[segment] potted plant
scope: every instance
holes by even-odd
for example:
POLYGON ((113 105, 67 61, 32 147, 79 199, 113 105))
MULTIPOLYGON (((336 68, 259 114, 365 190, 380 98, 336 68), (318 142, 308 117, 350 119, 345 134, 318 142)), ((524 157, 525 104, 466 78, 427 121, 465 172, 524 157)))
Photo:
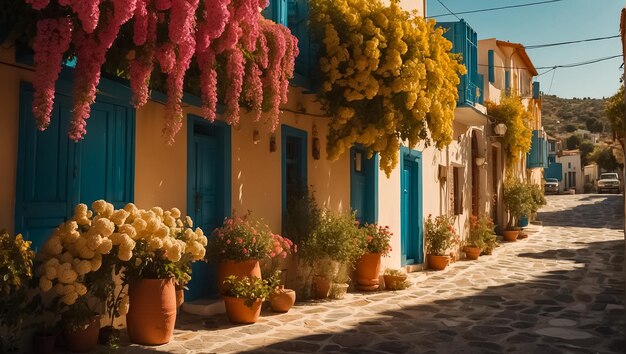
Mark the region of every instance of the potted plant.
POLYGON ((530 196, 529 203, 529 214, 521 216, 518 222, 518 226, 522 228, 520 231, 518 238, 525 238, 529 236, 523 231, 523 228, 527 227, 529 223, 529 220, 533 220, 536 218, 536 214, 539 209, 547 203, 544 193, 544 189, 539 185, 530 183, 526 183, 526 187, 530 196))
POLYGON ((41 292, 38 291, 29 301, 27 311, 33 315, 36 321, 33 324, 35 328, 33 339, 33 348, 36 353, 47 354, 53 354, 58 333, 59 317, 57 314, 58 310, 58 298, 45 299, 41 296, 41 292))
POLYGON ((273 251, 273 234, 265 223, 260 220, 254 220, 249 213, 241 217, 235 215, 225 219, 222 227, 215 229, 207 247, 207 252, 210 258, 218 263, 217 277, 219 293, 225 292, 223 283, 228 276, 233 275, 239 277, 252 277, 261 278, 260 261, 270 256, 273 251))
POLYGON ((312 267, 314 275, 313 282, 314 292, 317 298, 328 298, 331 280, 336 276, 341 264, 351 264, 364 253, 364 239, 360 230, 357 225, 354 214, 336 214, 328 210, 324 210, 321 215, 319 226, 314 230, 307 240, 302 242, 301 253, 303 260, 312 267))
POLYGON ((272 250, 270 253, 270 265, 273 279, 270 280, 270 284, 276 284, 272 288, 269 298, 272 310, 276 312, 288 312, 296 301, 296 293, 294 290, 285 288, 287 269, 279 270, 280 265, 288 256, 297 252, 297 246, 289 239, 273 233, 272 238, 272 250))
POLYGON ((21 328, 24 318, 24 304, 27 293, 26 287, 33 275, 32 268, 34 253, 30 248, 31 242, 23 239, 21 234, 13 236, 4 230, 0 230, 0 352, 7 352, 21 349, 18 347, 13 347, 18 343, 21 333, 21 328))
POLYGON ((525 214, 528 214, 531 208, 531 198, 530 191, 527 187, 526 184, 514 178, 510 177, 505 181, 503 195, 504 205, 509 216, 506 230, 501 231, 505 241, 515 241, 520 233, 517 224, 519 217, 525 214))
POLYGON ((222 295, 225 305, 227 316, 231 322, 239 324, 249 324, 257 322, 260 315, 261 307, 262 303, 269 295, 275 285, 266 280, 256 277, 239 277, 233 275, 225 277, 224 284, 227 285, 222 295))
POLYGON ((481 213, 477 218, 471 220, 470 228, 470 232, 474 232, 480 236, 482 246, 481 249, 481 255, 491 255, 493 250, 494 249, 499 246, 496 236, 494 231, 495 227, 493 220, 487 214, 481 213))
POLYGON ((466 244, 463 250, 466 254, 466 257, 471 260, 477 259, 486 246, 485 239, 483 233, 493 231, 493 229, 488 227, 487 222, 487 216, 484 214, 480 214, 479 216, 473 215, 470 218, 470 228, 468 237, 466 240, 466 244))
POLYGON ((425 222, 425 235, 427 258, 428 265, 431 269, 438 270, 442 270, 446 268, 451 258, 446 253, 450 248, 458 243, 458 237, 452 224, 453 217, 450 217, 446 215, 441 215, 434 218, 434 220, 430 214, 429 215, 425 222))
POLYGON ((390 290, 402 290, 408 288, 410 284, 407 280, 408 277, 405 271, 397 269, 393 269, 387 268, 389 269, 385 269, 383 276, 385 284, 385 289, 390 290))
POLYGON ((376 224, 365 224, 361 229, 365 238, 365 253, 359 259, 356 266, 357 288, 360 290, 371 291, 379 288, 379 279, 381 260, 381 256, 387 256, 391 250, 390 241, 392 234, 387 226, 383 227, 376 224))
POLYGON ((193 221, 188 217, 182 217, 180 212, 176 207, 165 211, 159 207, 154 207, 149 210, 139 210, 132 204, 127 204, 123 210, 126 217, 124 222, 115 219, 116 230, 121 236, 115 237, 116 233, 113 233, 114 250, 111 254, 117 265, 123 267, 123 282, 128 285, 128 296, 118 296, 120 309, 120 313, 126 312, 127 329, 130 340, 135 343, 149 345, 158 345, 168 343, 172 338, 176 315, 177 302, 175 284, 186 284, 191 278, 191 263, 205 258, 207 239, 200 228, 192 229, 193 221), (127 232, 126 237, 123 232, 127 232))
POLYGON ((332 299, 343 299, 347 294, 349 286, 350 278, 348 274, 348 265, 344 263, 341 263, 337 272, 335 276, 333 277, 328 297, 332 299))

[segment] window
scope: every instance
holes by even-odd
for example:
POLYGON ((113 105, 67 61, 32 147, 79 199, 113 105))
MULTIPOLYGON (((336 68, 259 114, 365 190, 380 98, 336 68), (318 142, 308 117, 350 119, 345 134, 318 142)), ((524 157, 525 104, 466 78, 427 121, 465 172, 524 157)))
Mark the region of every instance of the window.
POLYGON ((452 167, 452 178, 448 180, 450 180, 449 191, 450 189, 450 202, 451 206, 450 209, 453 213, 453 215, 459 215, 463 213, 463 183, 462 179, 463 173, 463 169, 460 167, 452 167))

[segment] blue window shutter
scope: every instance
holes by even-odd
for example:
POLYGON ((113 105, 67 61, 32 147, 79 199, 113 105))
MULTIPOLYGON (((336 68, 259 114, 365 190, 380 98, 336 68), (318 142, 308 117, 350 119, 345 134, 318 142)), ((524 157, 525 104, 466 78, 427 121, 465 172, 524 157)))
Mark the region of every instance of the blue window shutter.
POLYGON ((488 54, 488 79, 490 83, 494 83, 495 81, 495 74, 494 55, 494 51, 489 49, 488 54))
POLYGON ((263 14, 264 17, 273 21, 280 24, 287 26, 288 22, 287 20, 288 16, 287 5, 287 0, 270 0, 268 7, 264 9, 263 14))
POLYGON ((540 83, 538 82, 533 82, 533 99, 539 99, 540 97, 540 83))
POLYGON ((505 71, 505 90, 506 94, 510 94, 511 84, 511 74, 509 70, 505 71))

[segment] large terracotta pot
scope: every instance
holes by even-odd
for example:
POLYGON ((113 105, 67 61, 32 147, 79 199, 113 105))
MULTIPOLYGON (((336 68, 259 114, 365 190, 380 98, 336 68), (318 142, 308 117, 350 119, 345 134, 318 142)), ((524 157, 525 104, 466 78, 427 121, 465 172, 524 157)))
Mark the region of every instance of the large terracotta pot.
POLYGON ((291 289, 285 289, 284 286, 280 286, 275 292, 271 294, 269 298, 272 310, 276 312, 288 312, 294 304, 296 299, 296 292, 291 289))
POLYGON ((184 289, 176 289, 176 307, 179 308, 183 305, 184 301, 184 289))
POLYGON ((331 286, 331 280, 323 276, 315 275, 312 280, 312 284, 315 298, 320 299, 324 299, 329 297, 331 286))
POLYGON ((435 270, 443 270, 446 268, 450 261, 450 257, 448 256, 443 256, 427 254, 427 260, 429 268, 435 270))
POLYGON ((129 311, 126 317, 127 323, 127 329, 130 340, 134 343, 146 345, 159 345, 167 343, 172 339, 176 318, 176 295, 174 281, 171 279, 144 279, 130 284, 129 289, 129 311))
POLYGON ((77 328, 66 328, 64 331, 65 343, 68 350, 75 353, 84 353, 92 351, 98 343, 98 339, 100 327, 100 316, 95 316, 84 326, 77 328))
POLYGON ((259 260, 234 261, 232 260, 223 260, 218 265, 217 273, 218 289, 221 294, 224 293, 224 288, 223 281, 229 276, 233 275, 239 278, 254 277, 261 279, 261 272, 259 260))
POLYGON ((264 299, 258 299, 254 302, 253 302, 251 307, 246 306, 245 299, 238 298, 227 296, 223 296, 225 304, 226 312, 228 318, 231 322, 239 324, 247 324, 256 323, 260 317, 261 307, 264 299))
POLYGON ((519 230, 506 230, 502 231, 503 240, 511 242, 516 241, 519 234, 519 230))
POLYGON ((478 259, 481 253, 481 249, 477 247, 470 246, 466 246, 464 249, 467 259, 471 260, 475 260, 478 259))
POLYGON ((358 260, 356 268, 357 286, 358 290, 369 291, 377 290, 379 287, 379 277, 381 265, 381 253, 366 253, 358 260))

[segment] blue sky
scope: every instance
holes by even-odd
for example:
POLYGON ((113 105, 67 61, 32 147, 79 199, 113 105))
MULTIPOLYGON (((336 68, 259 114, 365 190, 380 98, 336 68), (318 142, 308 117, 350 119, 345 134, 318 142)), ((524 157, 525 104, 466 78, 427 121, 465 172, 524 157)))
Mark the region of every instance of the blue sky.
MULTIPOLYGON (((476 31, 480 39, 496 37, 498 39, 530 45, 560 42, 615 35, 619 34, 620 11, 626 2, 619 0, 562 0, 557 2, 519 8, 461 15, 476 31)), ((597 63, 573 68, 558 68, 553 76, 554 71, 538 77, 543 92, 567 98, 578 97, 587 97, 598 98, 612 96, 619 87, 619 79, 622 74, 620 67, 623 59, 617 58, 597 63)), ((619 37, 607 40, 528 50, 527 52, 536 67, 551 67, 555 65, 574 63, 621 54, 622 50, 619 37)), ((538 2, 542 0, 441 0, 452 12, 457 12, 538 2)), ((437 0, 427 0, 427 16, 431 16, 449 13, 437 0)), ((437 22, 457 21, 455 16, 436 17, 437 22)), ((539 69, 540 74, 547 70, 539 69)))

